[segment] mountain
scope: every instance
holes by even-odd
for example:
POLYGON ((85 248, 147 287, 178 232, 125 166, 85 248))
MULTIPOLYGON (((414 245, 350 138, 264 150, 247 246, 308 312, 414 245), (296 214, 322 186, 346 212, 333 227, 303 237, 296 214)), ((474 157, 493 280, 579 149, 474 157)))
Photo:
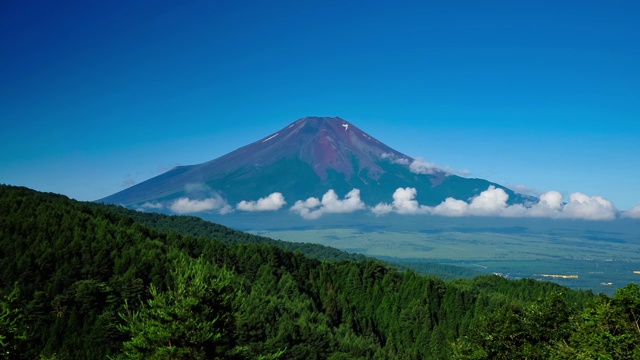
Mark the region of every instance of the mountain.
POLYGON ((147 203, 167 203, 186 196, 191 199, 208 198, 215 194, 216 198, 234 204, 244 200, 256 200, 277 192, 282 193, 289 204, 312 197, 320 197, 332 188, 339 196, 343 196, 353 189, 359 189, 361 198, 368 206, 391 201, 392 195, 397 188, 411 187, 417 190, 419 203, 436 206, 448 197, 464 200, 472 198, 492 185, 506 191, 512 203, 523 202, 528 199, 500 185, 481 179, 464 178, 430 166, 389 147, 356 126, 339 117, 305 117, 259 140, 208 162, 189 166, 181 166, 98 201, 135 207, 147 203))

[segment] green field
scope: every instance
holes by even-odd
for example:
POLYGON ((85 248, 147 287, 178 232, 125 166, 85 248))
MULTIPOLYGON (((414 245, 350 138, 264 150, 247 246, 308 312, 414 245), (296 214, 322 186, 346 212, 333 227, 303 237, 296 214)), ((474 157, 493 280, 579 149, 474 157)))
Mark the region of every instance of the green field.
POLYGON ((631 282, 640 282, 640 275, 632 273, 640 269, 640 223, 631 221, 596 222, 562 221, 527 219, 505 219, 471 218, 454 219, 434 217, 397 217, 363 218, 349 226, 345 221, 326 220, 316 223, 308 222, 307 226, 260 228, 246 229, 253 233, 287 241, 318 243, 347 251, 399 262, 408 261, 425 261, 463 266, 489 273, 499 273, 511 278, 531 277, 542 280, 553 281, 574 288, 592 289, 596 292, 613 293, 615 289, 631 282), (565 279, 545 277, 541 274, 560 275, 577 275, 578 278, 565 279))

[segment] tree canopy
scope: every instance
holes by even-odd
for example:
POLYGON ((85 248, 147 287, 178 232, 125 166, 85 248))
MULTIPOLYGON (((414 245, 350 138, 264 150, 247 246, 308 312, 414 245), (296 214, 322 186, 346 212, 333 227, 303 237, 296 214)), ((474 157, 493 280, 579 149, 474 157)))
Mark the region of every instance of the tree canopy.
POLYGON ((157 214, 134 213, 118 207, 74 201, 59 195, 39 193, 25 188, 0 186, 0 356, 15 359, 53 358, 62 359, 179 359, 276 359, 437 359, 586 358, 638 359, 640 291, 634 283, 622 289, 612 298, 529 279, 513 281, 494 275, 446 281, 436 277, 392 268, 383 262, 330 250, 324 259, 320 250, 315 256, 226 228, 200 223, 197 231, 186 231, 182 225, 172 230, 171 223, 189 223, 188 219, 157 214))

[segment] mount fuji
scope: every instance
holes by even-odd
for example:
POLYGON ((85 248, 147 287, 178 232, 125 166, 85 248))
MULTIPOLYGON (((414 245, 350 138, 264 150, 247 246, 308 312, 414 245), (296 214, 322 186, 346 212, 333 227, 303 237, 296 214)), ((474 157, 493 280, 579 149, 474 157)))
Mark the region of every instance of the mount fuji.
POLYGON ((358 188, 360 197, 367 206, 389 201, 397 188, 414 188, 417 192, 416 200, 423 204, 434 206, 450 197, 466 201, 475 197, 491 186, 504 190, 509 196, 509 204, 525 203, 531 200, 528 196, 518 194, 505 187, 483 179, 461 177, 406 155, 386 145, 348 121, 338 117, 307 117, 295 121, 282 129, 225 155, 201 164, 178 167, 98 201, 126 206, 132 208, 162 206, 185 198, 215 201, 231 205, 263 198, 276 193, 289 204, 312 197, 320 198, 331 189, 340 197, 358 188))

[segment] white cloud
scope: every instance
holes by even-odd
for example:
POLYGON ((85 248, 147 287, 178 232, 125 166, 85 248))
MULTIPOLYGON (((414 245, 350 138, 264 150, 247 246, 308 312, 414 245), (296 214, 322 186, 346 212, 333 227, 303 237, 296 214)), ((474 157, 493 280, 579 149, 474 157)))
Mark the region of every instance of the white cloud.
POLYGON ((416 158, 409 166, 410 171, 417 174, 434 174, 438 172, 443 172, 435 163, 430 163, 421 158, 416 158))
MULTIPOLYGON (((448 198, 437 206, 433 207, 421 205, 416 201, 417 191, 413 188, 398 188, 393 195, 393 204, 380 203, 371 209, 374 214, 383 215, 392 212, 403 214, 428 214, 457 217, 466 216, 530 217, 564 218, 590 220, 611 220, 616 218, 617 211, 611 202, 599 196, 590 197, 581 193, 572 193, 569 202, 565 204, 561 194, 555 190, 540 195, 538 203, 526 206, 521 204, 508 205, 509 195, 502 189, 492 185, 469 202, 452 198, 448 198)), ((629 217, 636 216, 640 219, 640 206, 628 211, 629 217)))
POLYGON ((457 170, 451 168, 447 166, 442 167, 434 163, 428 162, 422 158, 418 157, 412 160, 410 158, 398 156, 392 153, 383 153, 379 156, 383 159, 387 159, 393 163, 408 166, 410 171, 416 174, 440 174, 449 175, 453 174, 461 176, 468 176, 472 173, 467 169, 457 170))
POLYGON ((490 186, 488 189, 473 199, 470 203, 452 198, 448 198, 438 206, 432 207, 421 205, 415 199, 418 191, 414 188, 399 188, 394 192, 392 204, 380 203, 375 206, 372 210, 376 215, 383 215, 392 211, 401 214, 432 214, 446 216, 465 216, 469 215, 486 216, 492 215, 497 216, 502 214, 507 206, 508 195, 501 189, 490 186))
POLYGON ((374 214, 378 216, 385 215, 392 212, 394 209, 392 205, 390 204, 384 203, 380 203, 371 209, 374 214))
POLYGON ((563 205, 563 198, 560 192, 554 191, 550 191, 545 193, 540 196, 540 200, 539 204, 548 208, 555 210, 560 210, 563 205))
POLYGON ((223 215, 234 212, 234 208, 231 206, 225 203, 225 205, 224 205, 218 210, 219 214, 223 215))
POLYGON ((279 192, 275 192, 266 197, 261 198, 256 201, 242 201, 236 205, 236 209, 244 211, 274 211, 278 210, 283 207, 286 203, 284 196, 279 192))
POLYGON ((434 163, 430 163, 419 157, 414 159, 409 166, 410 171, 417 174, 435 174, 439 173, 442 174, 449 175, 453 174, 461 176, 468 176, 472 173, 467 169, 457 170, 453 169, 447 166, 442 167, 434 163))
POLYGON ((209 198, 201 200, 195 199, 191 199, 187 197, 183 197, 174 201, 169 207, 172 212, 179 214, 194 213, 198 212, 209 211, 221 207, 221 206, 215 198, 209 198))
POLYGON ((177 214, 184 214, 202 212, 206 212, 216 210, 221 214, 225 214, 233 211, 233 207, 229 206, 226 201, 220 195, 205 184, 201 183, 185 184, 185 191, 189 196, 182 197, 172 202, 168 208, 173 212, 177 214))
POLYGON ((298 214, 302 217, 306 219, 316 219, 322 216, 323 212, 321 210, 321 203, 319 199, 313 197, 303 201, 299 200, 289 209, 298 214))
POLYGON ((426 213, 429 211, 428 207, 419 205, 418 201, 414 199, 417 195, 417 190, 414 188, 410 188, 397 188, 393 195, 393 201, 392 205, 396 212, 400 214, 411 214, 426 213))
POLYGON ((161 209, 165 207, 160 203, 158 202, 145 202, 144 204, 140 205, 139 209, 145 210, 146 209, 161 209))
POLYGON ((417 195, 417 189, 408 187, 406 188, 400 188, 396 189, 393 195, 393 202, 390 204, 381 202, 371 209, 377 215, 384 215, 393 212, 401 214, 424 214, 429 212, 431 208, 419 204, 415 198, 417 195))
POLYGON ((314 197, 311 197, 304 201, 298 200, 289 210, 297 213, 304 218, 308 219, 312 219, 319 218, 322 214, 318 212, 312 215, 311 216, 312 209, 320 207, 321 203, 319 199, 314 197))
POLYGON ((482 215, 498 215, 507 207, 508 195, 503 189, 490 185, 488 189, 482 192, 472 200, 469 205, 469 209, 472 213, 482 215))
POLYGON ((393 163, 407 166, 411 164, 409 158, 403 157, 399 157, 392 153, 382 153, 381 156, 382 159, 388 159, 393 163))
POLYGON ((235 211, 233 207, 228 205, 225 199, 207 185, 203 183, 190 183, 185 185, 185 191, 187 195, 176 200, 170 203, 167 207, 174 213, 179 214, 183 214, 203 212, 208 212, 214 210, 221 214, 226 214, 235 211))
POLYGON ((321 203, 327 213, 347 213, 366 208, 364 204, 360 198, 360 190, 354 189, 345 195, 345 200, 340 200, 334 190, 330 190, 324 194, 321 203))
POLYGON ((298 201, 289 209, 306 219, 316 219, 327 213, 351 213, 365 208, 365 204, 360 200, 360 192, 358 189, 354 189, 347 193, 344 200, 340 200, 335 191, 332 189, 323 194, 322 201, 314 197, 309 198, 303 201, 298 201))
POLYGON ((590 197, 581 193, 574 193, 570 195, 570 201, 563 208, 562 213, 562 217, 577 219, 594 220, 611 220, 615 219, 617 212, 612 202, 600 196, 594 196, 590 197))
POLYGON ((449 197, 445 201, 433 208, 432 213, 436 215, 455 217, 464 216, 468 215, 468 205, 465 201, 459 200, 449 197))
POLYGON ((623 217, 635 219, 640 219, 640 205, 638 205, 623 213, 622 216, 623 217))
POLYGON ((550 191, 540 195, 538 203, 535 204, 528 208, 527 215, 531 217, 542 217, 555 218, 560 217, 560 215, 564 205, 563 201, 563 197, 561 193, 557 191, 550 191))

